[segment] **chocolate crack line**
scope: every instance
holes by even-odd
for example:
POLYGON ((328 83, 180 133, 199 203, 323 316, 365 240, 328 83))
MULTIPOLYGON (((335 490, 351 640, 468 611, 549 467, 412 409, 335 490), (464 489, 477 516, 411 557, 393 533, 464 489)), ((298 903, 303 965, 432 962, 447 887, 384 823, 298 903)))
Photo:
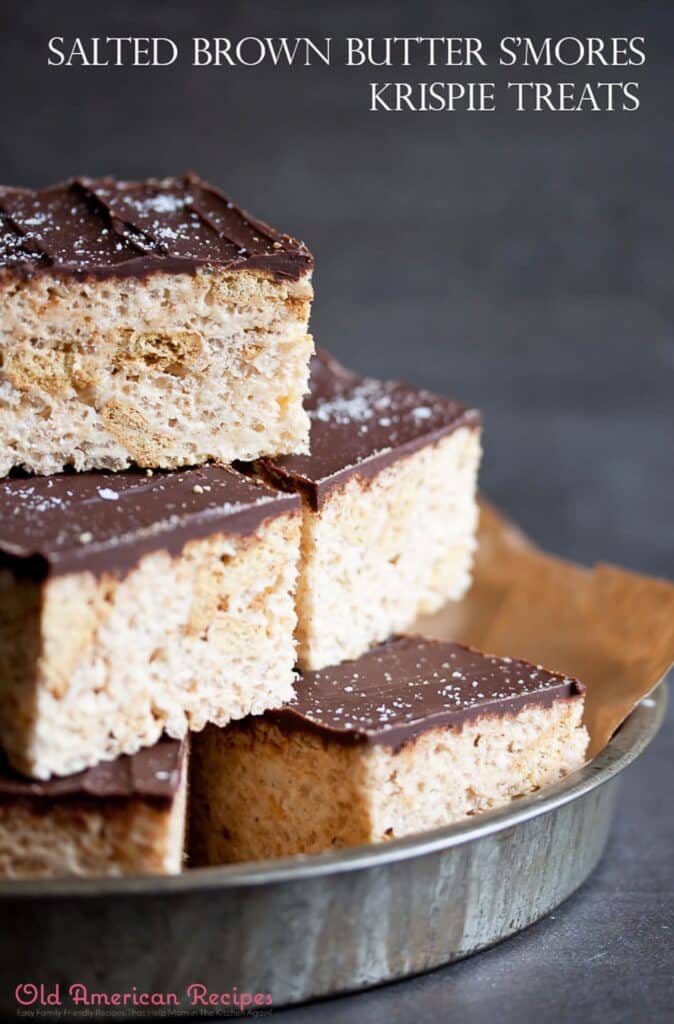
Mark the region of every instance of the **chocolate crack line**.
MULTIPOLYGON (((236 232, 234 223, 230 223, 227 230, 223 230, 212 215, 207 212, 207 208, 193 193, 201 192, 213 196, 217 203, 224 203, 227 209, 236 209, 239 218, 255 233, 264 237, 272 244, 282 237, 269 226, 253 218, 243 210, 235 206, 222 194, 192 173, 188 173, 178 180, 185 189, 184 208, 195 213, 203 225, 221 240, 248 252, 246 245, 248 239, 236 232)), ((163 255, 168 254, 170 250, 167 244, 152 234, 134 218, 121 217, 114 212, 115 207, 92 188, 95 183, 89 178, 75 178, 72 186, 80 191, 91 211, 96 217, 98 209, 103 209, 105 223, 118 237, 122 238, 144 254, 158 251, 163 255)), ((108 184, 108 179, 100 179, 103 185, 108 184)), ((114 185, 111 178, 109 184, 114 185)))
POLYGON ((179 178, 166 180, 169 184, 153 179, 137 184, 156 187, 158 193, 182 190, 181 201, 184 210, 197 216, 202 228, 216 240, 236 248, 235 257, 224 260, 215 254, 211 260, 204 256, 173 254, 167 243, 128 213, 128 204, 124 204, 125 195, 133 195, 131 189, 119 188, 114 178, 93 179, 81 177, 39 193, 22 189, 0 190, 0 213, 16 237, 17 247, 33 263, 36 256, 43 264, 58 269, 61 262, 47 239, 31 226, 30 237, 19 216, 12 211, 8 198, 11 194, 23 194, 27 197, 57 195, 60 189, 64 195, 71 194, 83 202, 90 216, 89 226, 100 232, 108 231, 126 247, 132 249, 128 259, 108 266, 108 272, 123 271, 126 263, 133 262, 134 251, 144 258, 157 259, 156 269, 162 269, 165 261, 173 266, 174 261, 182 265, 183 270, 192 265, 233 263, 245 268, 247 258, 252 258, 251 266, 261 259, 271 261, 268 269, 274 272, 275 263, 283 257, 305 262, 307 270, 311 268, 312 258, 306 246, 287 235, 282 234, 236 205, 217 189, 203 181, 191 171, 179 178), (266 253, 250 246, 251 239, 257 242, 264 240, 270 245, 279 247, 279 253, 266 253), (217 216, 208 204, 208 197, 221 212, 217 216), (237 222, 248 229, 250 235, 237 229, 237 222), (293 248, 289 251, 281 251, 285 242, 293 248), (107 190, 112 194, 109 199, 104 194, 107 190))

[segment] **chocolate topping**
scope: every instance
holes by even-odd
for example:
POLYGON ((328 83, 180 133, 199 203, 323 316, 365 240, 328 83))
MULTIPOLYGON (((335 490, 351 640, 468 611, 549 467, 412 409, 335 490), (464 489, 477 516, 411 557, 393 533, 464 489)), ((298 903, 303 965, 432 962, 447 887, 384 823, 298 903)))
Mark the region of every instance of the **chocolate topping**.
POLYGON ((279 278, 296 280, 312 268, 312 256, 304 244, 250 216, 220 192, 191 173, 181 177, 135 182, 80 178, 39 191, 0 187, 0 270, 29 277, 42 271, 78 279, 141 276, 157 271, 194 273, 199 267, 217 267, 229 270, 259 270, 279 278))
POLYGON ((413 388, 399 382, 384 382, 359 376, 345 369, 324 352, 319 351, 311 361, 310 393, 305 403, 311 422, 310 455, 295 455, 262 459, 255 465, 268 480, 283 490, 301 490, 315 510, 319 510, 329 490, 354 475, 370 479, 387 466, 463 426, 477 427, 481 424, 478 412, 427 391, 413 388))
POLYGON ((526 706, 548 707, 559 700, 579 697, 585 689, 578 681, 524 661, 491 656, 462 645, 414 637, 398 637, 380 645, 354 661, 301 675, 295 686, 296 698, 278 710, 266 713, 265 718, 292 729, 309 729, 344 744, 365 743, 383 745, 396 750, 421 733, 440 726, 459 727, 466 721, 483 715, 502 716, 517 712, 526 706))
POLYGON ((152 747, 142 749, 132 756, 122 756, 113 761, 103 762, 82 772, 64 777, 54 777, 48 781, 37 781, 18 774, 10 767, 4 755, 0 755, 0 799, 27 797, 50 799, 73 797, 91 797, 99 799, 136 797, 167 800, 171 800, 179 787, 184 766, 184 744, 177 740, 163 738, 152 747))
POLYGON ((249 535, 266 519, 297 508, 300 500, 252 484, 247 478, 229 468, 209 465, 188 470, 168 472, 154 471, 150 476, 144 471, 65 473, 49 477, 10 477, 0 481, 0 567, 10 568, 17 576, 34 579, 80 571, 119 574, 133 567, 146 552, 163 549, 177 555, 188 541, 219 533, 249 535))

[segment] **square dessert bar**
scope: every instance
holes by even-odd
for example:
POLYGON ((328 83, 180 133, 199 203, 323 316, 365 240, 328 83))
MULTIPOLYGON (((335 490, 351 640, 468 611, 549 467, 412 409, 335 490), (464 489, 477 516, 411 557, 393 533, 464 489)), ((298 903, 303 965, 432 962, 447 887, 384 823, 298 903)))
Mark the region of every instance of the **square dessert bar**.
POLYGON ((230 469, 210 465, 185 471, 62 474, 54 477, 10 478, 0 481, 0 741, 15 769, 36 778, 65 775, 156 743, 163 731, 176 739, 211 722, 221 723, 278 705, 292 696, 295 658, 295 592, 301 521, 298 498, 258 486, 230 469))
POLYGON ((51 877, 66 875, 115 876, 139 873, 173 874, 180 872, 183 859, 186 810, 187 748, 185 743, 163 738, 154 746, 68 777, 39 782, 17 775, 0 754, 0 878, 51 877))
POLYGON ((122 469, 131 465, 168 468, 306 450, 309 424, 302 403, 313 345, 307 330, 311 299, 312 256, 303 244, 251 217, 214 188, 192 175, 137 182, 81 178, 40 191, 0 188, 0 476, 15 466, 46 475, 66 467, 122 469))
POLYGON ((445 825, 499 806, 557 780, 583 763, 588 737, 581 720, 585 690, 577 681, 522 661, 496 658, 457 644, 407 637, 390 640, 352 662, 303 675, 297 683, 295 699, 283 708, 220 730, 210 727, 194 739, 191 785, 191 850, 194 863, 207 864, 315 852, 393 838, 445 825))
POLYGON ((480 456, 480 414, 434 394, 398 383, 362 378, 344 369, 323 352, 312 359, 308 408, 311 421, 311 454, 261 460, 256 465, 257 473, 282 490, 297 490, 303 498, 304 510, 301 570, 297 596, 299 665, 303 669, 316 669, 356 657, 372 645, 408 628, 419 614, 434 612, 448 600, 461 598, 469 586, 477 520, 476 480, 480 456))

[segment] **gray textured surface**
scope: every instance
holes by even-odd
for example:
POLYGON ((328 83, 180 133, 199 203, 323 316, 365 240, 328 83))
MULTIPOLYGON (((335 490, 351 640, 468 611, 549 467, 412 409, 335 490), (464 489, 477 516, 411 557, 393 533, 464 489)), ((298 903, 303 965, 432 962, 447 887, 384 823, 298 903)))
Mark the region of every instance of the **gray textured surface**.
MULTIPOLYGON (((573 558, 610 560, 674 576, 672 461, 672 202, 674 163, 670 109, 674 7, 664 3, 615 3, 593 14, 578 0, 555 11, 520 3, 371 3, 348 0, 332 5, 210 2, 166 3, 119 0, 106 11, 89 3, 5 0, 0 11, 3 104, 0 181, 36 185, 81 171, 129 176, 194 169, 229 189, 246 206, 309 241, 317 256, 314 331, 320 342, 363 370, 425 382, 484 408, 487 432, 485 489, 544 544, 573 558), (518 114, 502 109, 488 114, 372 114, 367 111, 367 82, 385 74, 353 68, 192 69, 187 61, 171 68, 56 69, 45 66, 50 35, 162 34, 186 43, 191 35, 331 35, 399 33, 478 33, 490 46, 503 33, 566 35, 571 29, 578 34, 646 34, 649 60, 644 69, 618 69, 602 77, 640 78, 643 106, 637 113, 518 114)), ((410 68, 398 78, 462 78, 462 70, 410 68)), ((576 72, 564 78, 603 76, 576 72)))
MULTIPOLYGON (((319 341, 362 370, 407 377, 477 404, 485 410, 487 454, 483 482, 489 495, 549 549, 582 561, 612 560, 637 569, 674 577, 672 254, 674 155, 671 118, 673 6, 662 2, 553 5, 396 2, 293 3, 117 3, 103 12, 97 4, 7 1, 0 12, 0 79, 4 96, 0 180, 34 185, 79 171, 133 175, 171 172, 190 166, 226 187, 248 207, 308 240, 317 254, 315 332, 319 341), (382 74, 316 69, 279 70, 125 69, 66 71, 46 68, 46 39, 53 34, 269 35, 478 34, 491 41, 502 34, 560 34, 647 35, 649 64, 635 73, 642 83, 642 109, 635 114, 371 115, 366 110, 365 83, 382 74)), ((671 730, 629 775, 612 846, 595 880, 556 916, 501 948, 427 978, 330 1006, 286 1015, 290 1019, 407 1019, 520 1020, 544 1015, 548 1022, 660 1020, 671 1001, 672 849, 671 730)), ((405 77, 428 78, 429 73, 411 69, 405 77)))

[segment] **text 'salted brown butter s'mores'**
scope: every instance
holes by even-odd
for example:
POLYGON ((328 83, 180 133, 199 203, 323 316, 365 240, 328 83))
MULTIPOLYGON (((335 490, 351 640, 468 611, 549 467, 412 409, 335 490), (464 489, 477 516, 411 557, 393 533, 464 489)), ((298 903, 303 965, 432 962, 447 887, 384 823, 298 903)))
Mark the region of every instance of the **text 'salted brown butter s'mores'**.
POLYGON ((66 875, 111 876, 148 873, 171 874, 180 872, 183 860, 187 777, 187 744, 163 738, 154 746, 68 777, 38 783, 17 775, 0 755, 0 878, 51 877, 66 875))
POLYGON ((295 659, 295 592, 301 520, 298 498, 258 486, 230 469, 210 465, 185 471, 62 474, 54 477, 10 478, 0 481, 0 739, 15 769, 36 778, 64 775, 155 743, 164 731, 177 738, 210 722, 221 723, 276 706, 292 697, 295 659))
POLYGON ((557 780, 582 765, 589 736, 581 721, 585 691, 579 682, 522 661, 496 658, 457 644, 408 637, 393 639, 351 662, 301 676, 293 702, 281 709, 220 730, 210 727, 194 738, 190 845, 195 863, 216 863, 306 853, 388 839, 438 827, 496 807, 557 780))
POLYGON ((310 308, 312 256, 303 244, 246 214, 216 189, 192 175, 138 182, 81 178, 40 191, 0 188, 0 476, 16 466, 44 475, 68 466, 119 470, 132 464, 165 468, 307 450, 308 422, 302 403, 313 345, 307 329, 310 308))
POLYGON ((280 489, 297 491, 303 496, 304 510, 301 570, 298 586, 298 656, 301 669, 316 669, 358 656, 370 646, 408 628, 419 614, 433 612, 450 599, 460 599, 469 586, 477 520, 476 479, 481 451, 479 414, 442 397, 395 382, 383 382, 351 374, 323 352, 312 359, 308 408, 311 421, 311 454, 261 460, 256 465, 257 472, 280 489))

